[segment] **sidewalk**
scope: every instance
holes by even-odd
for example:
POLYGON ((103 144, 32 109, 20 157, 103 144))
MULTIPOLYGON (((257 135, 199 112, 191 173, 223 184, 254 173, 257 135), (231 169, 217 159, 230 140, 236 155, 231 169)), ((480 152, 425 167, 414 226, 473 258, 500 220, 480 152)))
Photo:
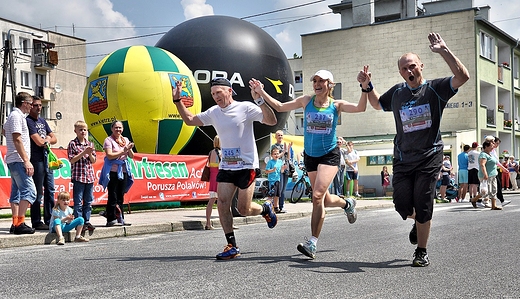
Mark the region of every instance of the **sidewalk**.
MULTIPOLYGON (((176 208, 176 209, 145 211, 137 211, 130 214, 125 214, 125 221, 131 223, 131 226, 120 227, 105 227, 106 219, 98 215, 92 215, 91 222, 97 228, 92 232, 86 232, 84 236, 92 240, 116 237, 122 237, 135 235, 167 232, 187 230, 203 230, 205 225, 205 209, 190 209, 176 208)), ((37 231, 32 235, 18 235, 10 234, 9 230, 12 223, 11 219, 0 219, 0 248, 5 248, 25 246, 51 244, 54 246, 56 242, 56 235, 48 233, 48 231, 37 231)), ((312 206, 312 202, 302 202, 294 204, 285 203, 286 214, 277 214, 278 221, 306 217, 310 217, 312 206)), ((360 210, 364 209, 385 208, 393 207, 392 200, 376 199, 359 199, 357 203, 356 209, 360 210)), ((241 226, 254 223, 266 223, 262 216, 248 216, 246 217, 234 217, 234 225, 241 226)), ((216 229, 220 229, 220 223, 218 219, 218 212, 215 207, 212 214, 212 224, 216 229)), ((327 208, 325 213, 330 214, 344 213, 341 208, 327 208)), ((68 243, 74 238, 74 231, 64 235, 68 243)), ((30 219, 26 219, 26 223, 30 226, 30 219)))

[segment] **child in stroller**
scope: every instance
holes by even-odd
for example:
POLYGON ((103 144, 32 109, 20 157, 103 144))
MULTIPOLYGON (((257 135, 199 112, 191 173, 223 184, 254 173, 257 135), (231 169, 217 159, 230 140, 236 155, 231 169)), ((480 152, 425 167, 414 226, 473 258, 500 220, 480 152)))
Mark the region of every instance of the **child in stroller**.
POLYGON ((444 201, 443 201, 441 196, 440 189, 442 181, 442 178, 437 181, 436 186, 436 195, 435 197, 437 202, 450 202, 453 200, 459 202, 458 193, 458 186, 455 182, 455 178, 451 177, 446 189, 446 195, 444 201))

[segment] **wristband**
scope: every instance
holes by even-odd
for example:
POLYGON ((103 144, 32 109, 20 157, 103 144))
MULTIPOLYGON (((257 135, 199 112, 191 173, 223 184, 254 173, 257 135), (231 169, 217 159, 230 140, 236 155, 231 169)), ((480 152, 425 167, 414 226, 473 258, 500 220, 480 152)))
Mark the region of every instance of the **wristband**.
POLYGON ((176 103, 180 102, 181 100, 182 99, 175 100, 174 98, 173 102, 176 103))
POLYGON ((253 101, 259 106, 265 103, 265 100, 261 97, 258 98, 253 101))
POLYGON ((368 85, 367 89, 363 89, 362 84, 360 84, 360 85, 362 92, 364 92, 368 93, 372 91, 373 90, 373 86, 371 82, 371 80, 368 84, 368 85))

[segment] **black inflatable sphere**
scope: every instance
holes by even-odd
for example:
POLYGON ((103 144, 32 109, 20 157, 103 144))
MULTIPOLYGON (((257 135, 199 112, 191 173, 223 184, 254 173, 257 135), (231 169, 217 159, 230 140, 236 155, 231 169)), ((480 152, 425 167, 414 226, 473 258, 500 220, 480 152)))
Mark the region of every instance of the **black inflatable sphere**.
MULTIPOLYGON (((252 78, 258 79, 264 84, 266 92, 281 102, 285 102, 292 99, 294 91, 294 81, 293 74, 285 54, 275 40, 268 34, 258 27, 248 22, 236 18, 225 16, 208 16, 192 19, 184 22, 171 29, 154 46, 168 50, 184 62, 192 71, 200 89, 202 101, 202 112, 215 104, 210 93, 209 81, 215 77, 225 77, 231 81, 233 88, 237 94, 234 99, 238 101, 252 101, 248 81, 252 78)), ((212 126, 198 128, 190 141, 180 154, 207 154, 213 147, 212 140, 216 133, 212 126)), ((268 150, 269 142, 269 134, 283 127, 289 114, 275 112, 278 120, 277 126, 267 126, 256 122, 254 130, 260 157, 268 150)))

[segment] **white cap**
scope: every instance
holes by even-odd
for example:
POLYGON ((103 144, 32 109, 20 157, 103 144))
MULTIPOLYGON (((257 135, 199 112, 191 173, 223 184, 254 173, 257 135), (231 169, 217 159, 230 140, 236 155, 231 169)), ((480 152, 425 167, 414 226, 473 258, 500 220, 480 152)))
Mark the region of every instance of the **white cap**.
POLYGON ((321 78, 325 80, 329 80, 330 82, 334 83, 333 76, 331 72, 326 70, 320 70, 316 72, 310 79, 311 83, 313 81, 315 76, 319 76, 321 78))

